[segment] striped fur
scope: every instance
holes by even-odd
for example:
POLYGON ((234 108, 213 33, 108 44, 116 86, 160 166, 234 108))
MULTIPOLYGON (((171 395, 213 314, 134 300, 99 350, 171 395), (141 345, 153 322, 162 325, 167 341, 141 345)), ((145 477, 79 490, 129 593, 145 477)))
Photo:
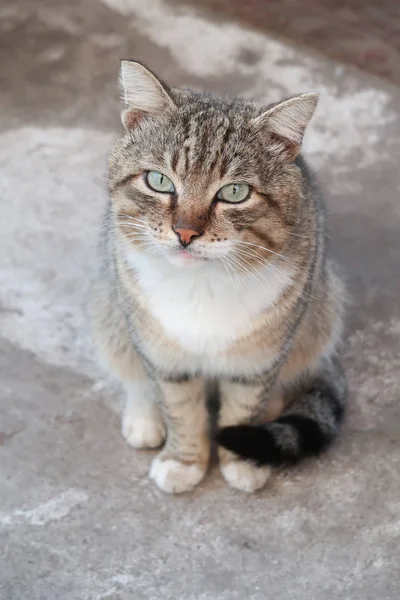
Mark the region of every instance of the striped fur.
POLYGON ((243 424, 227 427, 219 431, 217 437, 219 443, 227 449, 236 453, 245 459, 253 461, 257 466, 270 465, 277 467, 293 464, 306 457, 321 454, 336 437, 344 416, 346 391, 346 382, 338 361, 326 360, 319 366, 319 370, 311 374, 303 373, 299 379, 290 389, 291 401, 282 415, 273 421, 254 425, 243 424))
POLYGON ((343 289, 327 249, 323 201, 308 168, 299 153, 304 130, 316 106, 316 94, 305 94, 267 108, 237 99, 227 99, 185 90, 170 90, 139 63, 124 61, 122 83, 124 135, 116 141, 109 162, 110 199, 101 235, 99 270, 92 284, 88 307, 93 334, 102 362, 125 386, 127 402, 123 420, 123 434, 134 447, 155 447, 167 441, 154 461, 149 475, 166 492, 184 492, 197 485, 206 472, 210 453, 209 419, 206 404, 208 381, 218 381, 220 394, 217 440, 222 474, 231 486, 251 492, 265 484, 271 466, 292 463, 323 450, 337 435, 344 415, 345 381, 337 358, 341 333, 343 289), (251 195, 238 205, 220 201, 218 193, 222 186, 241 181, 250 185, 251 195), (146 185, 146 171, 158 170, 172 180, 176 191, 166 194, 157 193, 146 185), (175 228, 183 226, 200 233, 183 253, 175 228))

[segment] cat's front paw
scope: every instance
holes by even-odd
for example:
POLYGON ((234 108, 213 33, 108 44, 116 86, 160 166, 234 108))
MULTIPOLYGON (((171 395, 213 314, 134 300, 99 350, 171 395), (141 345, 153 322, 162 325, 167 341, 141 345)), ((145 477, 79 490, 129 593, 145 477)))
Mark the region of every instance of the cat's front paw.
POLYGON ((124 413, 122 421, 122 433, 128 443, 134 447, 140 449, 147 449, 157 448, 161 446, 165 439, 166 435, 165 427, 162 421, 161 415, 155 407, 150 411, 146 411, 146 414, 140 414, 127 410, 124 413))
POLYGON ((184 463, 174 458, 163 458, 161 454, 153 460, 150 471, 150 477, 162 491, 173 494, 177 494, 190 491, 202 480, 206 472, 206 468, 202 465, 194 463, 190 464, 184 463))
POLYGON ((241 460, 233 460, 231 461, 222 463, 220 467, 222 475, 227 483, 232 487, 248 493, 254 492, 264 486, 270 475, 271 471, 269 467, 258 467, 249 462, 241 460))

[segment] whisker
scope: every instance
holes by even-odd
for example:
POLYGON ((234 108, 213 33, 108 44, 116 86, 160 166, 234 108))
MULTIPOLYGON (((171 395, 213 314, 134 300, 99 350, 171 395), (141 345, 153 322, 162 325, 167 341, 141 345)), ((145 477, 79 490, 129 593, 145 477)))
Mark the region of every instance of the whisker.
MULTIPOLYGON (((261 267, 265 267, 269 270, 274 270, 280 273, 283 277, 283 279, 278 278, 282 282, 288 282, 288 278, 291 283, 294 280, 282 271, 275 267, 266 259, 257 254, 253 254, 248 252, 245 252, 241 249, 239 249, 235 252, 242 254, 243 252, 243 256, 247 256, 251 258, 256 259, 257 261, 256 265, 260 265, 261 267)), ((261 273, 257 270, 256 272, 270 285, 270 284, 261 273)), ((245 262, 250 266, 254 266, 246 260, 245 262)), ((244 258, 241 259, 245 260, 244 258)))
POLYGON ((140 232, 138 233, 125 235, 125 239, 121 240, 116 240, 115 245, 122 248, 126 248, 126 242, 139 242, 138 246, 139 245, 143 245, 141 246, 147 245, 156 247, 154 240, 152 240, 150 236, 140 232))
POLYGON ((244 290, 243 283, 238 272, 237 266, 232 260, 232 256, 228 256, 226 257, 225 257, 231 269, 235 279, 240 287, 243 293, 244 290))
MULTIPOLYGON (((263 273, 261 273, 257 268, 254 272, 252 272, 248 269, 245 270, 251 275, 253 275, 253 278, 258 282, 256 283, 260 283, 264 282, 269 287, 271 287, 271 282, 267 279, 263 273)), ((236 256, 244 262, 250 267, 255 267, 248 260, 238 253, 236 256)), ((269 264, 265 266, 269 267, 269 264)))
MULTIPOLYGON (((136 248, 140 250, 142 253, 147 255, 151 257, 157 256, 159 253, 159 249, 153 244, 140 244, 140 243, 136 245, 136 248)), ((115 246, 115 252, 120 256, 124 255, 126 253, 123 251, 127 249, 121 245, 119 246, 115 246)))
POLYGON ((118 218, 123 217, 121 218, 125 218, 129 220, 134 220, 139 221, 145 223, 145 220, 140 218, 136 216, 131 215, 126 213, 118 213, 118 218))
POLYGON ((143 227, 147 227, 148 229, 148 224, 145 220, 136 218, 129 215, 120 214, 116 220, 117 225, 118 224, 128 224, 137 226, 139 225, 143 227))
POLYGON ((237 257, 233 256, 230 256, 231 260, 233 260, 235 265, 237 266, 239 270, 247 274, 257 283, 259 283, 259 279, 257 278, 256 274, 251 272, 248 268, 241 264, 237 257))
POLYGON ((299 234, 294 232, 289 232, 289 234, 291 237, 295 237, 301 239, 308 239, 311 237, 308 235, 299 234))
POLYGON ((240 276, 240 273, 237 272, 237 268, 234 268, 238 266, 239 266, 239 270, 240 272, 240 265, 235 265, 235 262, 233 262, 233 256, 229 256, 228 259, 230 263, 232 269, 236 279, 238 282, 240 286, 242 291, 244 291, 243 281, 242 280, 240 276))
POLYGON ((106 232, 107 231, 114 231, 118 229, 118 225, 123 225, 128 228, 137 228, 149 230, 147 226, 143 224, 130 222, 118 221, 118 223, 117 224, 113 223, 103 223, 101 227, 101 230, 106 232))
POLYGON ((148 231, 148 227, 144 225, 136 223, 124 222, 120 221, 118 224, 118 225, 122 225, 126 228, 135 229, 142 229, 148 231))
POLYGON ((262 266, 268 266, 269 264, 268 260, 257 253, 252 251, 253 252, 250 252, 241 248, 234 248, 234 253, 239 255, 246 256, 248 257, 257 260, 256 265, 260 264, 262 266))
MULTIPOLYGON (((127 236, 138 235, 144 237, 151 237, 148 231, 140 230, 139 230, 135 228, 128 228, 132 230, 130 230, 122 233, 123 236, 127 236)), ((121 237, 121 233, 120 231, 119 234, 121 237)))
MULTIPOLYGON (((155 245, 153 241, 147 238, 143 237, 134 236, 134 237, 131 236, 126 238, 126 241, 131 242, 138 242, 141 244, 152 245, 154 246, 155 245)), ((119 244, 122 248, 125 245, 126 248, 126 244, 123 244, 125 243, 121 241, 119 244)))
MULTIPOLYGON (((250 250, 255 253, 254 258, 261 259, 264 265, 275 272, 280 274, 283 277, 282 282, 288 282, 288 276, 274 264, 272 262, 268 262, 265 258, 260 256, 256 251, 250 250)), ((289 280, 292 285, 301 291, 302 295, 308 296, 309 298, 318 300, 318 297, 315 296, 306 291, 295 281, 290 277, 289 280)), ((290 265, 294 268, 301 274, 301 270, 296 267, 288 261, 290 265)), ((243 249, 239 248, 234 250, 239 250, 244 253, 243 249)))
POLYGON ((232 287, 236 296, 237 296, 237 289, 235 286, 234 281, 232 277, 232 275, 229 269, 228 270, 229 263, 226 262, 226 259, 222 258, 221 259, 221 260, 226 271, 228 275, 232 285, 232 287))
POLYGON ((300 269, 294 265, 292 263, 288 258, 281 254, 269 249, 268 247, 241 240, 234 240, 235 241, 239 244, 242 244, 255 247, 260 249, 265 250, 273 254, 283 260, 287 262, 296 270, 300 272, 300 269))
POLYGON ((143 219, 138 218, 133 216, 121 213, 119 215, 118 213, 117 221, 122 220, 130 221, 133 222, 137 222, 141 223, 146 224, 146 221, 143 219))

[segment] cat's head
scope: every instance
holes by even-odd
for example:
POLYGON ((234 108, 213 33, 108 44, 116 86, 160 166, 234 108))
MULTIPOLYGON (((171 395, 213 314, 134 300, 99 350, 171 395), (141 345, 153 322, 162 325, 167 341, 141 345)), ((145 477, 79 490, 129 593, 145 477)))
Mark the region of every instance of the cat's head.
POLYGON ((193 91, 169 89, 152 73, 137 61, 122 61, 120 77, 123 103, 122 120, 126 135, 117 141, 110 159, 109 179, 114 217, 118 233, 134 252, 153 253, 181 266, 198 266, 210 261, 228 262, 232 268, 254 268, 282 252, 297 226, 302 195, 302 177, 295 161, 300 149, 304 131, 316 107, 317 95, 313 93, 300 95, 268 107, 236 99, 225 99, 193 91))

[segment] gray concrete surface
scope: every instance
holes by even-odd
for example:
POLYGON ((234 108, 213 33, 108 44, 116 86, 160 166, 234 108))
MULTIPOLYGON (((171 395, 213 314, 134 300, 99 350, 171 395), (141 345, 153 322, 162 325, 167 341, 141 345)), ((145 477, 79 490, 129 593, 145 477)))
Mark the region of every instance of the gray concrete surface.
POLYGON ((4 0, 0 6, 0 87, 1 93, 0 178, 1 202, 0 237, 0 596, 1 600, 160 600, 335 600, 397 600, 400 596, 400 405, 399 401, 400 183, 400 90, 254 32, 236 23, 218 22, 161 0, 52 1, 4 0), (279 473, 263 492, 250 497, 227 488, 215 467, 197 491, 182 497, 166 497, 146 479, 152 453, 139 453, 128 447, 119 433, 118 396, 97 373, 81 307, 84 289, 93 266, 96 232, 105 199, 103 176, 108 148, 118 126, 118 94, 115 84, 119 56, 136 57, 146 62, 172 84, 190 85, 270 101, 292 93, 319 89, 323 98, 305 144, 308 157, 318 171, 328 199, 334 247, 346 270, 351 297, 344 354, 351 390, 348 418, 342 439, 324 458, 287 473, 279 473))

